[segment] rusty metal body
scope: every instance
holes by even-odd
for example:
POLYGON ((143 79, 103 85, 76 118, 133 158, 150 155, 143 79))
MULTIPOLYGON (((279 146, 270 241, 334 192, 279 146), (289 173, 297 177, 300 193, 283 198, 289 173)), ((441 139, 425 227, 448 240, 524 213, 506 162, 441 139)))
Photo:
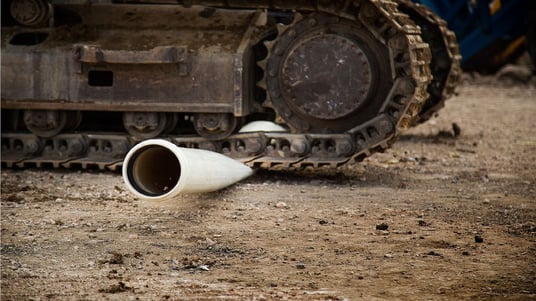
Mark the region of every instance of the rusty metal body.
MULTIPOLYGON (((420 112, 429 97, 431 51, 414 22, 397 10, 397 4, 388 0, 316 1, 93 1, 11 0, 11 15, 3 16, 2 37, 2 163, 7 166, 97 167, 103 169, 117 169, 125 152, 140 140, 161 136, 181 146, 206 149, 223 153, 253 166, 268 167, 338 166, 352 159, 361 160, 373 153, 388 148, 401 130, 432 114, 452 92, 458 78, 444 74, 455 73, 456 59, 451 59, 449 65, 433 74, 443 79, 429 112, 420 112), (288 128, 289 132, 267 133, 237 133, 243 123, 257 120, 275 121, 288 128), (24 10, 29 6, 42 10, 24 10)), ((445 44, 435 45, 442 52, 456 46, 443 30, 445 44)), ((443 29, 437 20, 428 17, 427 21, 443 29)))
POLYGON ((246 84, 250 55, 246 46, 250 38, 248 30, 256 15, 255 11, 232 11, 220 10, 209 18, 199 17, 201 8, 187 9, 161 5, 148 8, 135 5, 94 5, 90 7, 70 5, 68 9, 82 17, 83 22, 69 28, 37 29, 25 32, 18 28, 4 31, 2 35, 2 108, 36 109, 190 112, 223 112, 243 116, 250 113, 248 98, 250 84, 246 84), (46 40, 34 45, 13 45, 12 41, 22 34, 47 34, 46 40))

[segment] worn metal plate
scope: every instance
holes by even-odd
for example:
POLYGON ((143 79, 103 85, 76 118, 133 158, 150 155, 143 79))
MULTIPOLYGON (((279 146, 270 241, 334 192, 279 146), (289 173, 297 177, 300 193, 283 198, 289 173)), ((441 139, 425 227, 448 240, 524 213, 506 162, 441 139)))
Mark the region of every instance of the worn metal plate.
POLYGON ((47 38, 32 45, 13 45, 13 38, 27 33, 29 29, 2 28, 2 108, 126 111, 209 112, 233 113, 238 116, 247 114, 245 99, 249 92, 244 86, 248 81, 249 54, 241 46, 256 15, 252 10, 237 11, 217 10, 208 15, 200 8, 184 8, 176 6, 94 5, 88 10, 86 6, 66 5, 81 16, 83 24, 52 29, 37 29, 29 34, 43 34, 47 38))

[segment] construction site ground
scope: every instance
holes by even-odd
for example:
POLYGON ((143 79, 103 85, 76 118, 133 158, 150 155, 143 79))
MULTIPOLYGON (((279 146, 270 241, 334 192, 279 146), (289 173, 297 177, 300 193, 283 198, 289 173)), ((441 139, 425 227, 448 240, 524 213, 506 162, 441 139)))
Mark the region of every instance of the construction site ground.
POLYGON ((350 163, 338 169, 291 171, 257 171, 255 175, 222 191, 198 195, 185 195, 166 202, 154 203, 134 199, 128 192, 119 173, 72 170, 1 170, 1 300, 536 300, 536 80, 522 83, 490 77, 473 77, 465 75, 457 96, 448 101, 438 117, 403 134, 393 148, 382 154, 376 154, 360 163, 350 163))

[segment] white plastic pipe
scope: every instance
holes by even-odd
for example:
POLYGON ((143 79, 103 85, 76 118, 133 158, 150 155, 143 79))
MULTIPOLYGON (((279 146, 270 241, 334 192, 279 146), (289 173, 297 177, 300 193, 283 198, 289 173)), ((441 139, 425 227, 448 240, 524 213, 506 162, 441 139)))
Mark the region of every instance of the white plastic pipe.
POLYGON ((127 154, 123 163, 122 172, 124 181, 128 189, 138 198, 147 200, 156 201, 169 199, 181 194, 209 192, 218 190, 233 184, 249 176, 253 173, 252 169, 240 162, 221 154, 205 150, 182 148, 166 140, 152 139, 140 143, 133 147, 127 154))
POLYGON ((287 132, 288 130, 281 126, 273 122, 267 121, 254 121, 245 125, 241 128, 239 132, 241 133, 258 132, 287 132))

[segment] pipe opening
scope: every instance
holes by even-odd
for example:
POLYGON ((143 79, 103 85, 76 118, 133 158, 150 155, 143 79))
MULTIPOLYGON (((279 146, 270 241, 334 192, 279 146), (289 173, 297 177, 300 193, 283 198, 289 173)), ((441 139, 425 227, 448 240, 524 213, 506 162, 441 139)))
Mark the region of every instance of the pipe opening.
POLYGON ((131 184, 138 192, 152 197, 159 196, 169 193, 178 183, 181 175, 181 167, 180 162, 174 153, 170 150, 164 147, 157 145, 151 145, 139 150, 135 156, 128 161, 128 178, 131 184))

